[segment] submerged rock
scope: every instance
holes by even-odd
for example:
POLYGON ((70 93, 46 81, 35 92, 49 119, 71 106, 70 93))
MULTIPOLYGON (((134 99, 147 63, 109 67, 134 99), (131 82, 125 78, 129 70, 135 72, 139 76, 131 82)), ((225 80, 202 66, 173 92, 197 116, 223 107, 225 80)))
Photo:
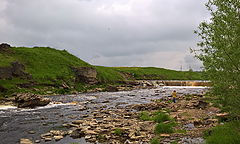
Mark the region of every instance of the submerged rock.
POLYGON ((16 102, 18 107, 21 108, 30 107, 28 108, 33 108, 37 106, 44 106, 50 103, 51 100, 48 98, 44 98, 38 95, 34 94, 26 93, 22 93, 24 94, 17 94, 17 96, 15 98, 15 102, 16 102))

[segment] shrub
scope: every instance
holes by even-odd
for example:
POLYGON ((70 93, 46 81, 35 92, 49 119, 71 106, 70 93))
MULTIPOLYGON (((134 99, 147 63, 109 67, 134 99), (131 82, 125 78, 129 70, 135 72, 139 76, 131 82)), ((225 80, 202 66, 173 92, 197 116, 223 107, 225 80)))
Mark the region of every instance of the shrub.
POLYGON ((156 112, 153 117, 153 120, 158 123, 159 123, 170 120, 170 118, 168 114, 161 112, 156 112))
POLYGON ((209 144, 239 144, 240 142, 240 125, 240 121, 232 121, 234 122, 225 123, 224 125, 220 125, 216 127, 209 131, 205 132, 206 143, 209 144))
POLYGON ((148 121, 152 120, 152 119, 148 112, 142 112, 140 113, 139 114, 139 119, 143 120, 144 121, 148 121))
POLYGON ((162 123, 158 123, 155 127, 155 132, 156 134, 165 133, 173 133, 173 128, 172 130, 173 124, 169 123, 168 124, 162 123))

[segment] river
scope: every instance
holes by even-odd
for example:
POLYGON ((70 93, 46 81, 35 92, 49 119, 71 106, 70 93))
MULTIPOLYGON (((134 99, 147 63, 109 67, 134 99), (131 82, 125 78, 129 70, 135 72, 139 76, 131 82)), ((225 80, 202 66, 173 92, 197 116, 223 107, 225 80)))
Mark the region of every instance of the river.
MULTIPOLYGON (((27 138, 33 140, 41 140, 40 135, 49 131, 53 129, 64 129, 63 124, 69 123, 74 120, 81 119, 85 116, 89 114, 93 111, 97 109, 108 109, 123 108, 128 105, 133 104, 149 103, 152 100, 170 96, 173 90, 177 91, 178 95, 193 94, 199 94, 203 93, 207 91, 207 87, 192 87, 188 86, 184 87, 180 86, 179 87, 173 86, 165 86, 152 89, 145 89, 129 91, 115 92, 108 92, 86 93, 75 95, 49 96, 52 100, 60 103, 51 103, 46 106, 33 109, 24 109, 13 107, 4 106, 0 106, 0 144, 14 144, 19 143, 20 138, 27 138)), ((72 142, 86 143, 84 139, 73 139, 69 137, 65 137, 65 138, 57 142, 53 141, 47 142, 42 141, 39 143, 44 143, 51 144, 49 143, 65 144, 74 143, 72 142)))

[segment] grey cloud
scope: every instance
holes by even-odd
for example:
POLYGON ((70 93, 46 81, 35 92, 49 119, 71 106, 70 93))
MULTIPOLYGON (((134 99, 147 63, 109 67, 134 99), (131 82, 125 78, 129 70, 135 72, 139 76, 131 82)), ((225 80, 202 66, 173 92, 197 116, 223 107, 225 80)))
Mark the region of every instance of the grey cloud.
POLYGON ((184 58, 189 47, 194 47, 196 42, 196 37, 193 33, 200 21, 207 18, 208 14, 204 7, 204 1, 186 0, 172 0, 168 1, 164 0, 122 0, 120 1, 112 0, 24 0, 0 0, 1 5, 0 8, 0 41, 9 43, 18 46, 48 46, 60 49, 65 49, 77 56, 93 64, 113 66, 126 66, 131 65, 148 66, 152 65, 175 69, 179 64, 175 61, 166 65, 163 58, 158 64, 153 64, 158 60, 144 59, 145 56, 158 55, 163 54, 171 56, 171 53, 181 53, 181 58, 183 63, 187 62, 184 58))
POLYGON ((184 58, 185 66, 184 64, 185 69, 186 69, 201 70, 202 68, 202 63, 196 59, 196 58, 191 55, 186 55, 184 58))

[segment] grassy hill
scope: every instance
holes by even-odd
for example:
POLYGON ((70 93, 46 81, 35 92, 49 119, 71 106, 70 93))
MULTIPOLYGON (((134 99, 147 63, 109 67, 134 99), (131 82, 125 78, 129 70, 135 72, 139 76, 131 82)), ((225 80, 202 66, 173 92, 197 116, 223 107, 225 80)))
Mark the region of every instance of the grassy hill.
POLYGON ((3 89, 0 95, 5 96, 17 92, 28 92, 28 91, 36 93, 45 94, 50 91, 56 94, 61 93, 59 94, 70 93, 73 91, 83 91, 89 88, 96 87, 100 85, 115 84, 120 81, 130 80, 149 79, 177 79, 181 80, 192 79, 201 79, 201 73, 193 72, 181 72, 177 71, 151 67, 112 67, 94 66, 89 64, 85 62, 73 55, 69 53, 65 50, 57 50, 52 48, 46 47, 35 47, 31 48, 21 47, 12 47, 7 51, 0 51, 0 68, 10 67, 12 62, 19 62, 25 66, 25 72, 31 75, 31 78, 24 78, 14 77, 10 79, 0 79, 0 87, 3 89), (76 76, 70 67, 91 67, 96 69, 97 73, 98 84, 90 86, 84 83, 77 83, 74 81, 76 76), (63 87, 67 85, 67 89, 63 87))

